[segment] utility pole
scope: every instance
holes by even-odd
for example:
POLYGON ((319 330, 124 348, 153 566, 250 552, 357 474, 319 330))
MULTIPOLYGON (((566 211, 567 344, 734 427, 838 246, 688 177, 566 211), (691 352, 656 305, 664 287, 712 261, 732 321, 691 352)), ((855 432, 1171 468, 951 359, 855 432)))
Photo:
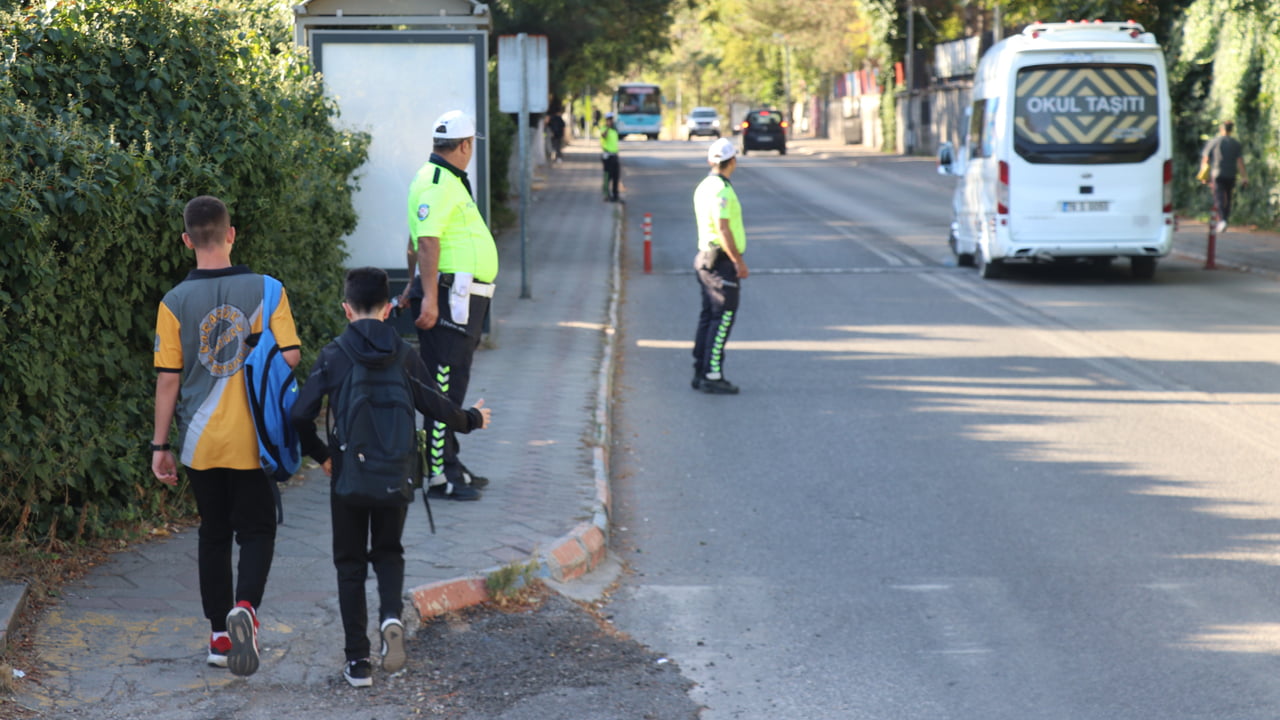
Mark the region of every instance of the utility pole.
POLYGON ((914 152, 915 138, 915 128, 913 99, 914 89, 914 0, 907 0, 907 42, 905 64, 906 98, 906 127, 904 141, 906 154, 910 155, 914 152))
POLYGON ((792 114, 790 66, 790 52, 789 45, 784 34, 780 32, 773 32, 773 38, 781 43, 784 50, 784 70, 785 118, 790 126, 792 123, 792 114))

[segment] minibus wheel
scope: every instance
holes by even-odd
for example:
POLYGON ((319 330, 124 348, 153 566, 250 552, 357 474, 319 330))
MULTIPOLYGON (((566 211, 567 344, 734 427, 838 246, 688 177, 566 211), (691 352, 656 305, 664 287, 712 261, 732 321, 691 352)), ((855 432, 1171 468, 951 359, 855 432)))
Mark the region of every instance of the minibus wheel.
POLYGON ((951 249, 957 260, 957 266, 964 267, 970 267, 974 266, 975 262, 974 254, 970 253, 963 253, 958 250, 958 242, 953 230, 949 235, 948 241, 951 249))
POLYGON ((1131 274, 1134 279, 1145 280, 1153 279, 1157 262, 1157 258, 1146 256, 1135 256, 1130 259, 1131 269, 1131 274))
POLYGON ((987 257, 987 253, 980 245, 976 252, 976 262, 979 276, 984 279, 992 279, 1000 277, 1003 273, 1003 264, 1001 260, 992 260, 987 257))

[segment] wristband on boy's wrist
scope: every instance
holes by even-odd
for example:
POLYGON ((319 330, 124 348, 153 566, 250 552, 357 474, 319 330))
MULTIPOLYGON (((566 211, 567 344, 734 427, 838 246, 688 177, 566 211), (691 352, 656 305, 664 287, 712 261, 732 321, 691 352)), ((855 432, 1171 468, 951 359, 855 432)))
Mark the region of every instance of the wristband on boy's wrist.
POLYGON ((169 443, 158 444, 153 442, 149 444, 151 452, 167 451, 171 449, 169 443))

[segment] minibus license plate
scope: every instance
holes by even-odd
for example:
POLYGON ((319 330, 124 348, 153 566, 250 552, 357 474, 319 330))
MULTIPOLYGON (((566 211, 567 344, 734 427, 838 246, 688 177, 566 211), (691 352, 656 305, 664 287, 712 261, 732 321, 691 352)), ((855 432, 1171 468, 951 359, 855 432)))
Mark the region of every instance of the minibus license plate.
POLYGON ((1105 212, 1109 210, 1109 201, 1064 201, 1062 204, 1062 212, 1105 212))
POLYGON ((762 134, 758 136, 758 141, 765 142, 772 141, 772 136, 768 134, 762 134))

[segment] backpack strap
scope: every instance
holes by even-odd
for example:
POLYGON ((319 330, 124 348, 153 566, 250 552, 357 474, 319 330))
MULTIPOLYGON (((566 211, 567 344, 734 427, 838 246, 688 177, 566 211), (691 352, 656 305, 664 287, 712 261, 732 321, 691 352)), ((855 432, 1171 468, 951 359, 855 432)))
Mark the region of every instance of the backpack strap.
MULTIPOLYGON (((268 331, 270 326, 270 320, 279 302, 282 290, 282 285, 280 281, 268 275, 263 275, 264 286, 262 306, 261 327, 260 335, 268 331)), ((276 507, 277 524, 282 525, 284 519, 282 498, 278 482, 270 481, 270 485, 276 507)))
POLYGON ((263 274, 264 285, 262 326, 264 331, 269 327, 271 317, 274 313, 279 303, 282 293, 282 283, 274 277, 263 274))
MULTIPOLYGON (((335 338, 334 345, 345 355, 351 363, 351 369, 353 371, 357 362, 354 352, 349 346, 349 340, 344 333, 335 338)), ((334 417, 332 399, 330 397, 330 402, 326 403, 327 407, 325 416, 326 424, 326 441, 331 443, 331 451, 334 438, 332 421, 334 417)), ((349 371, 348 378, 344 378, 343 385, 349 380, 349 371)))

